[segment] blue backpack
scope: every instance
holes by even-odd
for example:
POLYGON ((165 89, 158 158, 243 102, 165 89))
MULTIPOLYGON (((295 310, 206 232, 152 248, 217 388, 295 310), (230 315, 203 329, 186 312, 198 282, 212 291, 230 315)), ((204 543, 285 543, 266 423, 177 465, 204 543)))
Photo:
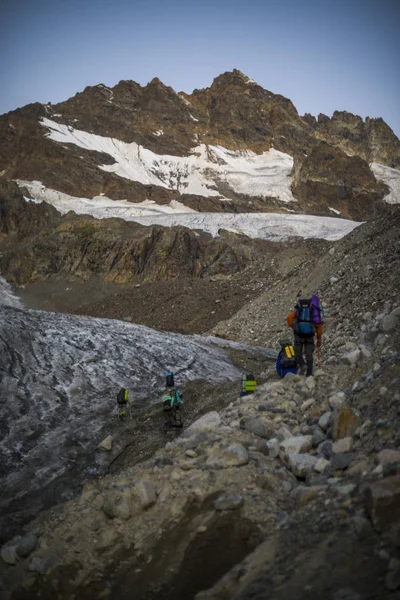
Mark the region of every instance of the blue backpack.
POLYGON ((170 371, 169 370, 166 374, 166 387, 169 388, 173 388, 175 384, 174 381, 174 374, 170 371))
POLYGON ((315 333, 315 328, 313 323, 312 306, 312 299, 299 299, 295 306, 296 312, 296 316, 293 329, 299 336, 304 337, 312 337, 315 333))

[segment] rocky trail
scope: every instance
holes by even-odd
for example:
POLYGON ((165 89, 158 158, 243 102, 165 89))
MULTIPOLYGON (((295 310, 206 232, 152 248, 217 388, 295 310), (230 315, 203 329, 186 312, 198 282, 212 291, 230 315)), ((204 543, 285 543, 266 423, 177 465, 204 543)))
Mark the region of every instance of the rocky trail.
POLYGON ((91 598, 230 600, 311 600, 398 600, 400 593, 400 310, 398 209, 392 208, 379 219, 364 225, 314 258, 306 258, 230 320, 218 324, 214 331, 231 339, 272 346, 287 333, 284 321, 298 290, 306 285, 319 293, 327 307, 322 369, 316 369, 313 378, 290 375, 278 381, 271 362, 230 349, 231 358, 241 371, 253 366, 259 382, 256 393, 239 399, 237 381, 215 383, 211 372, 206 383, 193 378, 187 390, 188 419, 181 434, 162 440, 148 437, 159 417, 157 405, 137 415, 134 440, 128 423, 123 443, 105 475, 84 483, 81 495, 41 513, 1 547, 2 597, 16 599, 91 598))

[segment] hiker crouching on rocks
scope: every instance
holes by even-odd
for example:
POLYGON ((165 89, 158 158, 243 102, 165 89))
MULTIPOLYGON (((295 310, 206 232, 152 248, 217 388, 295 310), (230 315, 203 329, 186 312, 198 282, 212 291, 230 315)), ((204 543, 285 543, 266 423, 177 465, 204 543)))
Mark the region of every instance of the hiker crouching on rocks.
POLYGON ((315 346, 315 334, 317 338, 318 355, 322 344, 322 334, 323 318, 324 314, 322 306, 317 295, 313 295, 308 299, 301 299, 302 293, 301 291, 297 295, 298 299, 295 306, 295 310, 290 313, 287 317, 288 326, 292 328, 294 333, 294 348, 296 361, 299 374, 304 374, 305 364, 306 366, 306 376, 313 376, 313 354, 315 346), (304 360, 303 354, 304 352, 306 360, 304 360))

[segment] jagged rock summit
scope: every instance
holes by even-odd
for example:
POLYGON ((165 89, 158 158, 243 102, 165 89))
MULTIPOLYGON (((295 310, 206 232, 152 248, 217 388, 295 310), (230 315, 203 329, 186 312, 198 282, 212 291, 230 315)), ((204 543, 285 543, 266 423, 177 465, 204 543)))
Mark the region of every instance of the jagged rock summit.
POLYGON ((176 201, 198 212, 283 212, 289 210, 300 213, 330 215, 334 213, 351 219, 368 219, 374 211, 374 207, 390 190, 377 180, 368 163, 376 163, 395 169, 400 168, 400 142, 382 119, 366 119, 344 112, 335 112, 332 119, 320 114, 317 120, 310 115, 300 116, 290 99, 266 90, 237 69, 215 77, 209 88, 194 90, 192 94, 178 93, 155 78, 143 87, 133 81, 122 81, 110 88, 102 84, 89 87, 64 102, 54 105, 32 104, 0 116, 0 178, 24 182, 41 181, 45 187, 76 197, 91 198, 103 195, 115 200, 124 199, 135 203, 150 199, 162 205, 176 201), (327 144, 333 157, 342 151, 341 160, 327 161, 327 144), (272 172, 280 174, 279 184, 270 185, 272 172), (340 200, 332 207, 332 195, 339 196, 340 200), (318 164, 317 173, 310 163, 318 164), (245 174, 238 178, 235 173, 245 174))

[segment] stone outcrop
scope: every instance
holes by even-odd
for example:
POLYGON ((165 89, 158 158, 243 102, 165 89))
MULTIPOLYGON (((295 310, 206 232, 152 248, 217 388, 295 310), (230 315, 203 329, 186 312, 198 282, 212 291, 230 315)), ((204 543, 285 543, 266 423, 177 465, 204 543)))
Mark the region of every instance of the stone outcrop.
POLYGON ((107 282, 121 283, 168 280, 187 277, 197 279, 205 276, 228 275, 240 271, 263 256, 270 246, 269 242, 256 241, 250 245, 245 237, 228 235, 216 238, 181 227, 165 228, 160 226, 146 227, 118 219, 101 220, 69 213, 63 217, 51 206, 45 203, 25 203, 16 185, 11 183, 0 183, 0 238, 4 251, 0 259, 0 269, 11 283, 22 285, 54 277, 70 276, 86 280, 92 275, 99 276, 107 282))
POLYGON ((42 231, 52 227, 56 227, 60 221, 60 213, 53 207, 45 203, 37 204, 31 203, 27 203, 22 199, 22 195, 16 183, 7 181, 0 181, 0 240, 3 241, 9 237, 18 240, 31 236, 37 235, 38 231, 42 231))
POLYGON ((271 93, 252 81, 242 73, 236 69, 231 72, 225 73, 215 78, 210 88, 195 91, 190 95, 185 95, 186 100, 204 115, 203 118, 207 125, 207 131, 202 139, 206 143, 219 144, 232 148, 247 148, 257 151, 268 150, 272 146, 291 155, 296 147, 303 150, 310 147, 312 140, 308 128, 302 120, 292 102, 283 96, 271 93))
POLYGON ((292 187, 292 191, 299 201, 305 212, 332 216, 339 215, 346 218, 361 220, 372 217, 378 211, 376 204, 388 191, 385 185, 377 182, 367 162, 358 156, 349 156, 338 147, 322 142, 315 146, 307 156, 295 154, 294 177, 292 187))
MULTIPOLYGON (((317 121, 313 122, 312 126, 317 135, 321 137, 326 141, 339 147, 349 154, 359 156, 368 162, 378 162, 398 169, 400 165, 399 159, 400 143, 389 126, 380 118, 366 118, 364 122, 360 116, 344 111, 334 111, 332 118, 320 114, 317 121)), ((307 122, 311 122, 308 117, 307 122)))

